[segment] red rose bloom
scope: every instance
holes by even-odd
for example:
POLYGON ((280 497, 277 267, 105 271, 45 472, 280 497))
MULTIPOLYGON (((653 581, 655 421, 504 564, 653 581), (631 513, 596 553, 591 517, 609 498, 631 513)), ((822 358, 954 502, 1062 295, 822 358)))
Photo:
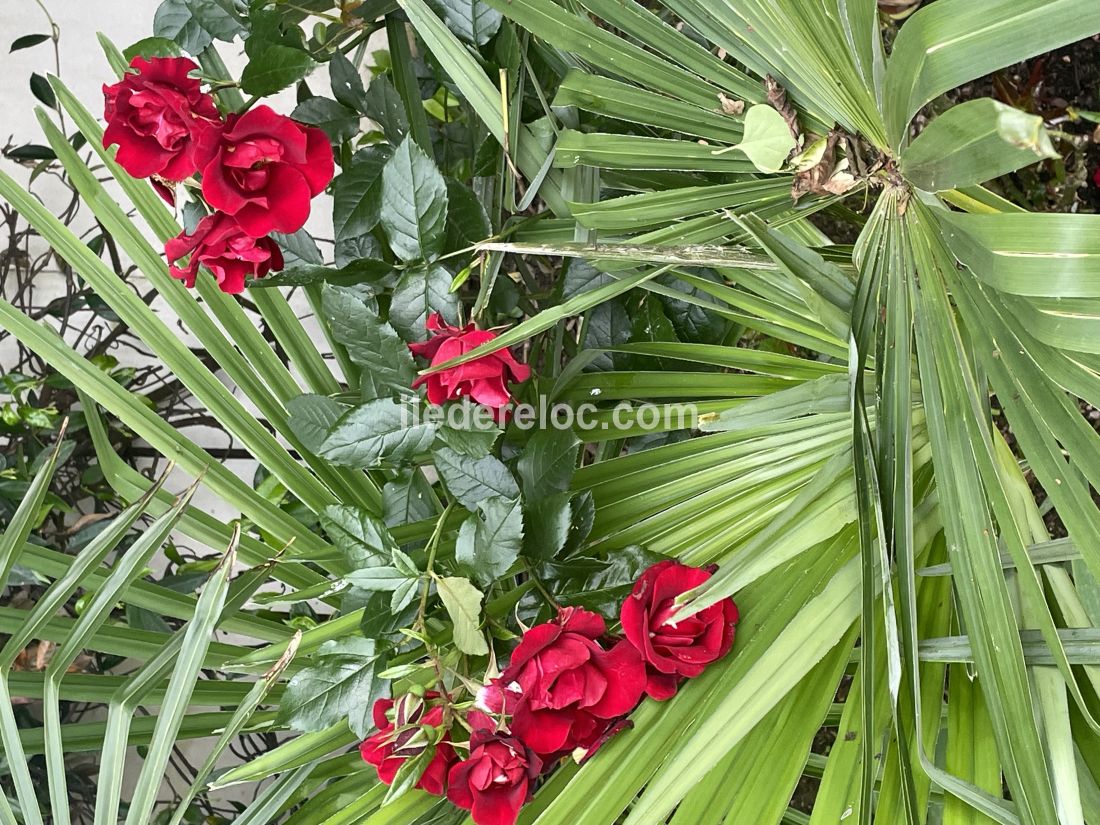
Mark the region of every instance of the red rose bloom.
POLYGON ((206 129, 200 135, 199 155, 204 158, 202 188, 206 201, 215 208, 235 216, 244 230, 256 238, 274 231, 292 233, 301 228, 310 214, 310 200, 325 189, 334 174, 334 157, 328 137, 320 129, 303 125, 261 104, 242 115, 230 115, 223 129, 206 129))
POLYGON ((675 624, 668 621, 678 608, 673 602, 679 595, 700 585, 709 579, 713 573, 705 569, 686 566, 672 559, 656 563, 642 574, 621 609, 621 621, 624 634, 645 661, 647 676, 646 692, 654 699, 665 700, 674 695, 680 679, 698 676, 707 665, 726 655, 732 647, 736 625, 739 618, 738 610, 732 599, 727 598, 675 624))
POLYGON ((579 608, 563 608, 554 621, 533 627, 524 634, 500 680, 503 685, 518 685, 520 692, 511 722, 511 731, 539 755, 559 755, 578 749, 588 750, 600 741, 614 721, 630 712, 640 700, 646 681, 645 667, 636 650, 625 640, 606 651, 596 640, 606 632, 604 620, 598 614, 579 608))
POLYGON ((187 75, 199 67, 186 57, 144 59, 138 55, 129 64, 137 73, 127 72, 119 82, 111 86, 104 85, 106 128, 103 137, 103 147, 118 144, 116 160, 132 177, 141 178, 156 175, 176 182, 194 174, 198 168, 194 135, 200 129, 220 121, 220 116, 211 97, 200 90, 200 81, 187 75))
POLYGON ((542 769, 542 760, 517 738, 482 727, 476 727, 471 736, 469 758, 452 766, 449 771, 447 797, 456 806, 470 811, 475 825, 514 825, 521 807, 530 799, 535 781, 542 769))
MULTIPOLYGON (((414 388, 426 383, 428 401, 436 405, 466 396, 489 408, 500 409, 512 400, 506 386, 507 381, 523 382, 530 376, 530 368, 516 361, 509 350, 505 348, 452 368, 417 378, 413 384, 414 388)), ((427 342, 410 344, 409 348, 415 355, 425 358, 434 366, 460 356, 497 337, 494 332, 476 329, 473 323, 460 328, 446 324, 438 313, 433 313, 426 322, 427 331, 435 333, 427 342)))
MULTIPOLYGON (((443 723, 443 707, 437 704, 429 706, 427 702, 411 697, 405 697, 396 704, 397 709, 391 721, 390 712, 396 706, 392 699, 378 699, 371 712, 378 731, 360 744, 360 752, 364 760, 375 767, 382 782, 389 786, 405 761, 420 754, 427 745, 421 725, 438 726, 443 723)), ((416 787, 435 795, 443 795, 448 769, 458 759, 447 734, 436 746, 435 752, 416 787)), ((439 694, 430 692, 425 695, 426 700, 438 698, 439 694)))
POLYGON ((261 279, 270 271, 283 269, 283 257, 277 244, 270 237, 254 238, 242 230, 235 218, 223 213, 216 213, 201 219, 192 235, 183 233, 166 243, 165 249, 171 276, 183 280, 187 287, 193 287, 201 263, 212 272, 221 290, 231 295, 244 291, 246 275, 261 279), (175 262, 187 255, 191 255, 187 267, 176 266, 175 262))

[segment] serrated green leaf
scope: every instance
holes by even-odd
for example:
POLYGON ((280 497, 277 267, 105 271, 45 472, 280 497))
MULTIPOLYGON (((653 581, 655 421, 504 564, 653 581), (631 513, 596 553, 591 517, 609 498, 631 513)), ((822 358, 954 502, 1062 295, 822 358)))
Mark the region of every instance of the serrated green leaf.
POLYGON ((544 561, 552 559, 564 548, 570 532, 572 511, 571 506, 572 493, 560 492, 541 496, 527 500, 524 510, 526 525, 526 534, 524 538, 524 555, 536 561, 544 561))
POLYGON ((232 10, 232 3, 227 0, 164 0, 157 9, 153 23, 153 32, 155 36, 175 41, 184 51, 197 56, 215 39, 229 42, 246 30, 232 10))
POLYGON ((289 425, 292 431, 306 449, 315 452, 319 449, 327 433, 339 418, 347 411, 348 407, 326 396, 307 394, 292 399, 286 404, 289 415, 289 425))
POLYGON ((476 46, 481 46, 487 43, 499 30, 503 15, 482 0, 431 0, 430 5, 440 14, 450 30, 461 39, 476 46))
POLYGON ((365 567, 351 572, 345 578, 353 586, 369 592, 390 592, 396 590, 409 581, 409 577, 405 573, 390 566, 380 566, 376 567, 365 567))
POLYGON ((271 95, 289 86, 305 77, 313 68, 315 63, 307 52, 297 48, 275 44, 268 44, 251 59, 241 74, 241 89, 247 94, 259 96, 271 95))
POLYGON ((370 469, 385 463, 402 463, 427 450, 435 437, 435 426, 430 423, 414 423, 409 406, 381 397, 352 409, 338 421, 323 442, 319 454, 338 465, 370 469))
POLYGON ((404 140, 409 130, 408 116, 402 99, 390 78, 390 74, 380 74, 372 79, 366 93, 366 115, 381 127, 387 140, 395 147, 404 140))
POLYGON ((319 96, 309 98, 298 104, 291 114, 292 118, 300 122, 321 128, 333 142, 340 143, 352 139, 359 131, 360 116, 358 112, 334 100, 319 96))
POLYGON ((581 443, 571 430, 548 429, 536 432, 529 441, 517 465, 525 496, 530 500, 568 490, 576 467, 577 451, 581 443))
POLYGON ((353 637, 325 642, 315 654, 315 663, 292 677, 283 695, 278 714, 279 722, 293 729, 308 732, 320 731, 345 719, 357 737, 363 738, 372 730, 371 707, 384 686, 375 679, 375 669, 380 659, 373 640, 353 637))
POLYGON ((415 368, 412 356, 407 346, 390 324, 383 322, 361 293, 326 285, 322 294, 322 309, 334 339, 345 347, 349 358, 362 368, 360 376, 360 389, 365 399, 409 395, 415 376, 415 368))
POLYGON ((474 510, 479 502, 494 496, 512 499, 519 497, 519 489, 510 471, 500 460, 490 454, 474 460, 446 446, 441 446, 432 451, 435 465, 451 494, 467 509, 474 510))
POLYGON ((360 150, 353 155, 350 165, 334 180, 334 195, 333 216, 335 235, 338 241, 366 234, 376 227, 380 217, 382 202, 382 172, 391 156, 391 150, 385 146, 372 146, 360 150))
POLYGON ((474 578, 483 583, 489 584, 506 573, 519 556, 524 540, 524 517, 520 499, 493 497, 480 502, 477 513, 468 518, 460 527, 455 552, 456 561, 471 572, 474 578))
POLYGON ((382 206, 381 223, 394 252, 403 261, 432 260, 442 253, 445 237, 448 199, 445 182, 434 162, 407 136, 386 164, 382 174, 382 206))
POLYGON ((453 640, 459 650, 470 655, 478 656, 488 654, 487 643, 479 630, 481 617, 481 602, 484 595, 468 579, 460 577, 444 577, 436 579, 438 593, 454 625, 453 640))
POLYGON ((134 43, 123 51, 123 55, 128 63, 136 56, 141 56, 146 58, 157 57, 174 57, 182 55, 182 50, 176 41, 163 37, 147 37, 134 43))
POLYGON ((328 64, 331 89, 334 97, 338 102, 358 113, 365 113, 367 107, 366 92, 362 77, 352 62, 340 51, 336 50, 328 64))
POLYGON ((408 270, 403 274, 392 294, 389 315, 389 321, 397 332, 405 339, 411 341, 423 341, 427 336, 426 323, 430 314, 438 312, 449 324, 457 321, 458 299, 450 290, 452 276, 445 268, 437 264, 408 270))
POLYGON ((396 542, 383 522, 363 509, 347 505, 330 505, 322 510, 319 517, 321 527, 336 546, 342 550, 350 565, 355 567, 388 562, 397 548, 396 542))

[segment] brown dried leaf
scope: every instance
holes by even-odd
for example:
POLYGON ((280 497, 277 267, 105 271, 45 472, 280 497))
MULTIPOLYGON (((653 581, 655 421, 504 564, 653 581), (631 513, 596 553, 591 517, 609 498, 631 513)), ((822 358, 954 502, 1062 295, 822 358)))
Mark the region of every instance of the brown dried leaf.
POLYGON ((790 103, 785 90, 773 76, 767 74, 765 81, 768 101, 783 117, 787 123, 793 137, 798 145, 802 145, 803 134, 795 108, 790 103))
POLYGON ((727 96, 723 93, 719 93, 718 97, 721 105, 721 109, 724 114, 734 116, 739 116, 743 114, 746 106, 745 101, 731 98, 727 96))

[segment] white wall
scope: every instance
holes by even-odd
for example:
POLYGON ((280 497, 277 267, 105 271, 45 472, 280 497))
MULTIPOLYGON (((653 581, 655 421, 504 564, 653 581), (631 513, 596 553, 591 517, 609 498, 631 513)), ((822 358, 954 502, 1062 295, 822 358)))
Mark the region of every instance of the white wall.
MULTIPOLYGON (((160 0, 43 0, 60 29, 60 77, 97 117, 102 113, 102 85, 114 80, 95 35, 101 30, 121 48, 152 33, 152 19, 160 0)), ((0 121, 0 143, 44 143, 33 109, 38 105, 27 84, 32 72, 58 74, 52 44, 47 42, 9 55, 10 42, 25 33, 49 33, 49 22, 34 0, 0 0, 0 121)), ((331 202, 327 195, 317 198, 307 228, 318 238, 331 238, 331 202)), ((35 303, 41 306, 63 292, 63 277, 55 271, 44 273, 35 283, 35 303)), ((240 515, 212 495, 200 491, 195 501, 197 507, 228 521, 240 515)), ((67 191, 60 184, 43 186, 41 181, 34 186, 48 208, 57 212, 67 200, 67 191)), ((218 44, 230 71, 237 75, 244 64, 239 45, 218 44)), ((0 159, 0 168, 23 183, 29 180, 31 168, 0 159)), ((227 446, 223 435, 190 431, 190 438, 217 448, 227 446)), ((201 763, 209 742, 185 743, 184 751, 193 764, 201 763)), ((288 91, 268 102, 276 109, 288 114, 294 107, 293 93, 288 91)), ((251 483, 256 463, 237 461, 230 466, 244 481, 251 483)), ((310 320, 305 301, 293 300, 294 307, 312 329, 315 342, 324 340, 310 320)), ((12 341, 0 342, 0 371, 11 362, 12 341)), ((175 324, 176 318, 159 302, 153 306, 167 324, 175 324)), ((93 225, 86 208, 73 230, 80 232, 93 225)), ((128 350, 113 353, 125 363, 142 366, 128 350)), ((311 85, 320 92, 328 86, 322 69, 311 85)), ((181 490, 189 480, 180 474, 171 486, 181 490)), ((128 772, 129 783, 137 776, 134 763, 128 772)), ((5 295, 10 286, 0 283, 0 295, 5 295)), ((34 251, 45 251, 45 245, 38 241, 34 251)), ((148 288, 137 275, 137 286, 148 288)))

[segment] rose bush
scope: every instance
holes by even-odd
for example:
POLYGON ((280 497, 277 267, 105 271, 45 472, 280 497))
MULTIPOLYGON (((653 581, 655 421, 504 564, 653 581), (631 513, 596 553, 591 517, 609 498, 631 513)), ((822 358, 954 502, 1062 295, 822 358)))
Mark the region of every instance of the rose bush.
MULTIPOLYGON (((552 620, 525 630, 505 669, 476 691, 474 706, 466 709, 463 725, 472 731, 469 743, 453 745, 469 752, 466 760, 452 756, 450 732, 446 733, 421 782, 424 789, 438 794, 441 767, 450 759, 457 759, 446 774, 446 795, 454 804, 471 811, 475 825, 513 825, 544 770, 549 771, 567 754, 583 764, 610 739, 631 726, 627 717, 647 690, 654 699, 668 699, 685 677, 696 676, 708 665, 730 652, 738 610, 730 598, 674 625, 669 622, 675 598, 709 578, 713 572, 667 560, 645 569, 622 608, 626 640, 609 636, 605 620, 598 614, 580 607, 563 607, 552 620)), ((386 713, 395 703, 381 699, 374 707, 379 732, 361 743, 363 758, 377 767, 380 780, 390 785, 400 766, 422 743, 402 751, 394 743, 403 742, 386 713)), ((418 723, 436 725, 443 716, 436 704, 418 723)), ((419 707, 414 697, 402 697, 397 706, 410 702, 419 707)), ((427 697, 445 702, 440 693, 427 693, 427 697)))

